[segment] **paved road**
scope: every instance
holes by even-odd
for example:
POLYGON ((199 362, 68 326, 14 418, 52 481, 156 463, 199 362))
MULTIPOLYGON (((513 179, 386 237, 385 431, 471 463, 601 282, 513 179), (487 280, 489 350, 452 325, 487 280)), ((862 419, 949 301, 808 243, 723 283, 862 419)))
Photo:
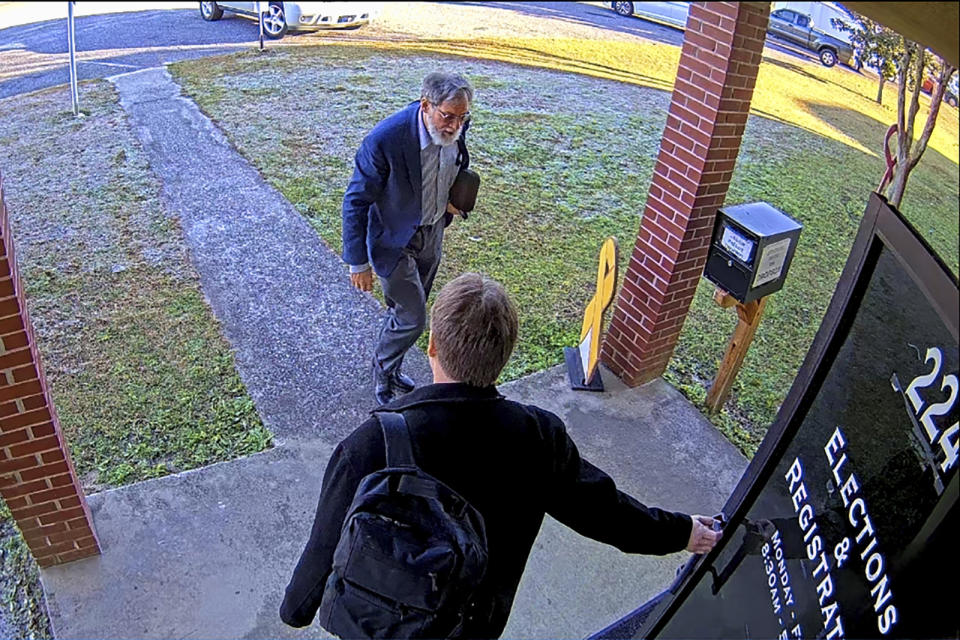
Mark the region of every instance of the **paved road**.
MULTIPOLYGON (((226 17, 215 25, 204 22, 195 9, 165 9, 78 17, 76 39, 79 78, 84 79, 97 78, 157 66, 180 59, 204 56, 254 46, 259 35, 255 22, 237 17, 226 17)), ((61 18, 14 26, 0 30, 0 99, 69 82, 66 19, 61 18)))
POLYGON ((501 10, 511 10, 524 15, 617 31, 663 43, 681 46, 683 41, 683 31, 633 17, 626 18, 617 14, 602 2, 491 2, 463 1, 454 4, 494 8, 501 10))
MULTIPOLYGON (((512 10, 525 15, 596 27, 636 36, 662 43, 678 46, 682 46, 684 34, 682 30, 645 20, 635 16, 626 17, 616 14, 605 2, 475 2, 456 2, 456 4, 495 8, 502 10, 512 10)), ((820 66, 819 57, 814 53, 775 39, 770 39, 766 44, 767 48, 796 57, 815 66, 820 66)), ((855 73, 851 68, 838 64, 835 71, 855 73)))
MULTIPOLYGON (((681 46, 683 41, 683 30, 665 26, 636 17, 624 17, 616 14, 604 3, 576 4, 563 12, 569 14, 569 18, 585 24, 616 30, 659 42, 681 46)), ((769 38, 766 44, 767 48, 794 56, 817 66, 821 64, 816 54, 783 41, 769 38)), ((851 68, 838 64, 835 70, 856 73, 851 68)), ((555 5, 564 3, 529 3, 536 5, 555 5)), ((491 6, 499 3, 474 3, 474 4, 491 6)), ((545 11, 545 16, 550 14, 545 11)))

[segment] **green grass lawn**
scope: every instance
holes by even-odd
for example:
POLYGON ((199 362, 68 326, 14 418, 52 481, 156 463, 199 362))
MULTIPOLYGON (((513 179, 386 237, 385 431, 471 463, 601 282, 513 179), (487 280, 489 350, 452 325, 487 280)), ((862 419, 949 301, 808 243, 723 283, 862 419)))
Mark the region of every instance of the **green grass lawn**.
MULTIPOLYGON (((483 271, 505 283, 521 312, 521 341, 502 378, 508 380, 562 362, 562 347, 576 344, 583 310, 594 286, 597 253, 604 236, 617 236, 624 268, 638 227, 664 123, 678 50, 654 43, 565 39, 530 39, 519 43, 500 40, 373 42, 235 54, 211 61, 184 61, 171 68, 184 90, 222 127, 234 144, 312 223, 334 252, 340 250, 340 205, 359 140, 379 120, 418 96, 421 77, 437 67, 462 69, 476 85, 475 120, 469 134, 473 165, 483 178, 477 213, 448 229, 438 287, 463 270, 483 271)), ((883 174, 879 143, 894 113, 895 90, 888 86, 884 106, 872 102, 876 87, 869 79, 838 69, 816 68, 775 53, 762 64, 750 119, 727 203, 765 200, 805 224, 786 288, 773 297, 725 410, 713 420, 748 455, 752 455, 786 394, 819 325, 846 258, 868 196, 883 174)), ((958 225, 957 111, 945 106, 929 150, 911 178, 902 209, 956 272, 958 225)), ((700 406, 736 320, 734 314, 713 305, 711 284, 701 284, 666 378, 700 406)))
MULTIPOLYGON (((78 475, 87 492, 190 469, 262 450, 271 440, 234 368, 233 356, 206 301, 189 260, 177 220, 168 217, 160 200, 160 186, 150 172, 144 152, 130 130, 111 85, 103 80, 81 85, 85 117, 76 120, 69 111, 69 90, 58 89, 0 101, 0 163, 17 255, 42 361, 78 475)), ((0 601, 26 636, 41 637, 47 633, 32 561, 0 500, 0 601)))
POLYGON ((167 216, 160 200, 160 188, 108 82, 98 81, 84 86, 84 106, 89 115, 78 120, 62 109, 70 103, 61 89, 0 102, 0 156, 13 232, 30 311, 55 404, 79 474, 88 491, 180 471, 262 450, 271 442, 235 370, 233 356, 203 296, 177 221, 167 216))
POLYGON ((48 638, 52 637, 46 612, 43 606, 43 595, 37 566, 21 536, 15 527, 13 519, 4 501, 0 498, 0 607, 9 627, 16 628, 19 638, 48 638))

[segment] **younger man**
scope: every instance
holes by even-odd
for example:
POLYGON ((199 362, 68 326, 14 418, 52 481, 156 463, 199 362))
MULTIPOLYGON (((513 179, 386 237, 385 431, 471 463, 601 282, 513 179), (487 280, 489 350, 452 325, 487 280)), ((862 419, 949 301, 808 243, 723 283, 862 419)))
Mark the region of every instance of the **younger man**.
MULTIPOLYGON (((432 310, 428 352, 435 384, 419 388, 379 409, 401 412, 408 424, 415 459, 420 467, 467 499, 483 515, 488 541, 488 568, 475 599, 477 612, 462 637, 495 638, 502 634, 530 550, 546 512, 581 534, 631 553, 665 554, 685 549, 700 554, 711 550, 721 534, 710 529, 714 520, 645 506, 619 490, 607 474, 580 457, 560 418, 546 410, 508 400, 499 394, 494 384, 513 349, 518 333, 517 313, 503 288, 493 280, 469 272, 448 283, 439 294, 432 310)), ((337 446, 327 467, 312 532, 288 586, 279 614, 286 624, 299 627, 311 624, 319 606, 346 512, 362 477, 385 467, 384 439, 377 419, 369 419, 337 446)))

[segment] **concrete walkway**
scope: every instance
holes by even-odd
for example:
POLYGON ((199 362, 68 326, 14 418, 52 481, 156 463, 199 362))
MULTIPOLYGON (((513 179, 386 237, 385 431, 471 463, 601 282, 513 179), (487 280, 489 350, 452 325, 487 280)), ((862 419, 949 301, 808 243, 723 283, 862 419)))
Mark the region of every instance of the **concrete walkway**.
MULTIPOLYGON (((165 206, 181 223, 206 296, 235 351, 238 369, 278 447, 257 455, 89 496, 103 555, 41 571, 54 631, 58 638, 294 638, 322 636, 319 627, 296 631, 280 623, 277 612, 284 588, 310 528, 324 468, 334 445, 365 417, 372 404, 367 358, 380 312, 375 300, 352 289, 341 263, 287 201, 270 187, 160 68, 114 77, 123 105, 164 187, 165 206)), ((710 514, 720 509, 747 463, 679 393, 660 380, 638 389, 626 389, 605 371, 605 394, 573 393, 560 367, 503 386, 505 395, 550 409, 564 419, 584 456, 609 471, 621 487, 648 504, 710 514)), ((629 556, 579 536, 548 518, 531 555, 504 637, 574 638, 600 629, 664 589, 687 554, 658 558, 629 556)), ((421 382, 430 380, 424 355, 411 352, 406 368, 421 382)))
MULTIPOLYGON (((170 214, 179 219, 205 294, 236 354, 237 366, 265 424, 279 440, 312 439, 322 434, 330 441, 348 433, 371 407, 368 363, 361 354, 368 353, 378 325, 379 305, 373 298, 352 288, 340 259, 323 244, 314 230, 282 195, 264 182, 259 173, 231 146, 222 133, 180 90, 163 67, 113 77, 122 105, 147 152, 153 170, 163 184, 163 198, 170 214)), ((419 353, 409 358, 406 367, 420 381, 430 377, 426 359, 419 353)))

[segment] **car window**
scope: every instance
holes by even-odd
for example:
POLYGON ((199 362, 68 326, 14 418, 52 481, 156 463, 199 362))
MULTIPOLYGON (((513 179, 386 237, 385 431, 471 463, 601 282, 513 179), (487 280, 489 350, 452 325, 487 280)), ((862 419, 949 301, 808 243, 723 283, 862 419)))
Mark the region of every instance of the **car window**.
POLYGON ((791 23, 795 22, 796 14, 792 11, 784 9, 777 12, 777 17, 787 22, 791 23))
POLYGON ((810 19, 807 15, 797 14, 797 18, 796 23, 801 27, 806 27, 810 24, 810 19))

